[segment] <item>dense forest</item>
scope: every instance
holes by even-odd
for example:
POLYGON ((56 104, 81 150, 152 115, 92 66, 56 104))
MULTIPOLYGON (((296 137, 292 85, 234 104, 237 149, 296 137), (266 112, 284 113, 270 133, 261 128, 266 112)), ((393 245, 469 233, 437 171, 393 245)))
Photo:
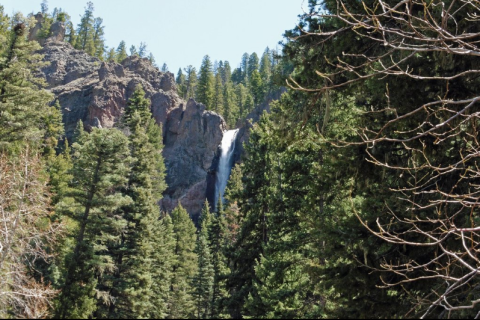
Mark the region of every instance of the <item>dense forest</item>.
MULTIPOLYGON (((118 123, 112 128, 85 128, 79 120, 73 139, 66 140, 60 103, 37 72, 46 64, 38 53, 43 42, 27 40, 36 23, 34 16, 7 15, 0 5, 0 318, 159 318, 232 319, 371 318, 480 318, 479 237, 480 179, 479 108, 480 2, 472 0, 432 1, 358 1, 308 0, 308 11, 299 16, 300 23, 285 32, 282 52, 244 53, 240 67, 233 69, 228 61, 212 62, 207 54, 198 69, 190 65, 176 73, 176 89, 183 100, 194 99, 224 118, 229 128, 238 128, 254 109, 270 109, 250 129, 241 160, 233 167, 225 195, 215 206, 206 202, 197 225, 180 204, 171 212, 162 212, 157 204, 166 189, 162 129, 154 120, 143 87, 137 85, 118 123)), ((94 17, 94 5, 89 2, 77 27, 67 13, 58 8, 50 12, 45 0, 41 7, 44 22, 38 38, 47 40, 56 22, 66 26, 65 42, 103 61, 119 62, 134 54, 156 63, 145 42, 127 51, 125 41, 113 50, 105 47, 103 19, 94 17)))

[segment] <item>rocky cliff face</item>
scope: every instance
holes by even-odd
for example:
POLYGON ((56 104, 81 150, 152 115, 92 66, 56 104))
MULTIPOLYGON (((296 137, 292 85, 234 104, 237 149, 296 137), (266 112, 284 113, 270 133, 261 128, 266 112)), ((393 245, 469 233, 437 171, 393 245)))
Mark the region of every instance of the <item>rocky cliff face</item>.
POLYGON ((129 57, 120 64, 103 62, 80 51, 75 49, 69 44, 59 40, 61 36, 56 35, 45 41, 43 48, 40 52, 50 64, 41 70, 48 84, 48 89, 53 92, 61 105, 67 138, 71 138, 77 122, 82 119, 87 130, 96 127, 113 127, 120 119, 125 109, 128 100, 138 84, 142 85, 151 103, 152 114, 158 124, 163 126, 165 147, 164 154, 167 170, 168 189, 160 205, 164 210, 172 210, 180 201, 193 217, 199 214, 206 197, 208 172, 213 163, 226 126, 224 121, 219 115, 205 110, 204 106, 192 100, 185 102, 177 94, 174 76, 172 73, 162 73, 147 60, 137 57, 129 57))

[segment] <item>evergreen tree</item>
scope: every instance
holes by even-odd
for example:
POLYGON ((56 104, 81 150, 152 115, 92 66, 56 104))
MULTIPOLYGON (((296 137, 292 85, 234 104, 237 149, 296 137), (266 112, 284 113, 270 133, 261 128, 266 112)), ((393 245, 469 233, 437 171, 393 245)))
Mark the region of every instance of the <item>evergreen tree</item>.
POLYGON ((193 290, 191 281, 197 270, 197 255, 195 254, 196 234, 196 228, 186 210, 180 204, 171 214, 175 239, 175 249, 174 251, 175 261, 173 265, 173 275, 171 281, 171 291, 168 304, 168 317, 173 319, 188 318, 193 315, 195 305, 192 296, 193 290))
POLYGON ((225 256, 225 251, 228 250, 226 246, 227 232, 227 223, 225 219, 225 214, 223 208, 223 204, 220 196, 217 206, 217 212, 211 218, 208 225, 208 239, 210 250, 212 253, 211 261, 214 275, 213 281, 211 305, 211 317, 215 319, 220 318, 225 318, 226 314, 225 305, 228 294, 226 288, 226 280, 229 274, 227 264, 227 260, 225 256))
POLYGON ((154 57, 153 53, 150 53, 148 57, 148 59, 152 65, 158 68, 157 64, 156 66, 156 61, 154 57))
POLYGON ((164 74, 165 73, 169 71, 168 68, 167 64, 165 62, 162 66, 161 70, 164 74))
POLYGON ((249 79, 248 74, 249 68, 248 64, 249 64, 250 57, 248 53, 244 53, 242 56, 240 68, 241 70, 241 76, 239 80, 239 83, 241 83, 246 86, 248 85, 248 81, 249 79))
MULTIPOLYGON (((208 221, 207 219, 203 219, 201 228, 199 232, 196 244, 195 252, 198 258, 196 275, 192 279, 193 293, 193 298, 195 302, 195 310, 194 314, 197 319, 207 319, 211 317, 212 311, 213 286, 214 282, 214 271, 212 263, 212 257, 208 241, 208 221)), ((202 219, 208 216, 202 215, 202 219)))
POLYGON ((47 0, 43 0, 41 4, 41 12, 44 16, 45 15, 47 14, 49 9, 48 5, 48 1, 47 0))
POLYGON ((179 68, 176 79, 177 89, 178 87, 178 92, 180 96, 181 97, 185 99, 186 97, 187 86, 186 83, 186 77, 183 73, 181 68, 179 68))
POLYGON ((145 42, 141 42, 139 46, 138 55, 142 58, 146 57, 147 53, 147 46, 145 42))
POLYGON ((162 220, 157 220, 156 225, 153 229, 155 233, 154 240, 155 238, 154 246, 155 245, 153 255, 152 286, 153 294, 151 302, 153 305, 153 309, 149 316, 151 318, 163 319, 169 317, 169 305, 172 301, 172 296, 173 292, 171 291, 172 279, 174 277, 173 268, 177 260, 176 261, 175 251, 176 243, 172 220, 170 216, 166 215, 162 220))
POLYGON ((196 98, 199 102, 204 104, 208 108, 206 109, 211 109, 215 93, 215 80, 214 75, 212 69, 212 63, 208 55, 203 58, 202 64, 200 68, 197 87, 196 88, 196 98))
POLYGON ((270 49, 267 47, 261 58, 260 65, 260 70, 259 68, 260 76, 261 78, 264 86, 264 90, 265 92, 269 92, 271 88, 269 88, 270 78, 271 78, 272 70, 271 56, 270 49))
POLYGON ((69 43, 75 48, 76 48, 76 44, 77 38, 76 32, 73 23, 70 21, 66 23, 66 35, 65 40, 69 43))
POLYGON ((235 87, 236 99, 236 103, 238 107, 237 113, 235 116, 238 118, 245 116, 247 114, 246 109, 247 111, 247 103, 248 103, 247 99, 249 95, 248 89, 241 83, 235 87))
POLYGON ((254 72, 259 70, 259 60, 258 55, 254 52, 249 56, 247 70, 247 75, 249 80, 251 80, 254 72))
POLYGON ((186 68, 184 70, 186 73, 186 99, 194 98, 195 100, 195 94, 197 86, 198 81, 196 71, 196 69, 190 65, 186 68))
MULTIPOLYGON (((150 104, 151 104, 150 100, 145 97, 145 92, 141 84, 138 84, 128 101, 124 116, 123 121, 129 128, 131 131, 136 128, 131 126, 132 120, 134 113, 139 113, 139 115, 142 120, 144 126, 151 117, 150 104)), ((137 121, 135 119, 135 124, 137 121)))
POLYGON ((249 310, 244 310, 244 304, 249 296, 256 298, 258 294, 253 284, 258 280, 255 270, 255 263, 260 259, 268 239, 268 230, 267 217, 270 211, 271 175, 270 169, 273 165, 270 156, 267 136, 269 123, 268 117, 263 117, 256 125, 250 136, 249 143, 245 146, 246 156, 244 164, 243 190, 235 197, 239 204, 243 220, 239 234, 234 244, 226 251, 231 271, 227 279, 227 287, 229 294, 229 299, 227 303, 228 311, 233 318, 239 318, 243 316, 256 315, 249 310))
POLYGON ((242 69, 240 68, 236 68, 232 73, 231 79, 234 84, 237 85, 241 83, 242 83, 243 77, 242 69))
POLYGON ((155 250, 166 250, 157 243, 158 229, 162 229, 159 220, 159 212, 157 203, 166 187, 164 180, 164 173, 165 169, 162 156, 161 131, 149 128, 153 123, 149 109, 150 101, 144 97, 145 93, 139 85, 129 101, 123 122, 129 128, 130 154, 133 160, 127 186, 122 192, 134 201, 130 204, 121 208, 126 224, 120 241, 109 244, 108 251, 115 264, 115 273, 101 283, 103 291, 108 291, 115 301, 113 305, 105 306, 99 303, 96 314, 99 317, 122 318, 138 317, 142 318, 149 317, 155 310, 154 302, 162 297, 155 298, 153 273, 155 273, 154 266, 159 266, 163 263, 167 263, 168 258, 164 257, 161 261, 154 261, 158 257, 155 250))
POLYGON ((24 33, 25 29, 25 24, 17 24, 10 33, 10 39, 7 46, 2 48, 0 67, 0 148, 4 148, 9 145, 28 142, 38 147, 46 143, 44 139, 51 126, 58 126, 58 122, 50 121, 51 117, 58 117, 59 110, 54 106, 50 107, 49 102, 53 100, 53 95, 45 90, 41 89, 44 84, 43 80, 36 77, 39 68, 43 65, 41 61, 43 57, 35 52, 40 49, 37 42, 26 42, 24 33))
POLYGON ((215 93, 213 97, 212 106, 212 110, 217 113, 221 115, 223 115, 224 110, 223 109, 223 105, 224 101, 223 94, 224 89, 222 83, 221 74, 217 73, 215 77, 215 93))
POLYGON ((228 82, 224 87, 223 98, 224 98, 223 105, 223 116, 225 120, 230 127, 234 127, 239 115, 238 98, 236 94, 235 89, 232 82, 228 82))
MULTIPOLYGON (((38 34, 38 38, 42 39, 46 39, 50 36, 51 32, 50 30, 51 26, 54 21, 52 17, 51 17, 47 12, 43 14, 43 20, 41 26, 42 26, 38 34)), ((48 5, 47 8, 48 10, 48 5)))
POLYGON ((102 18, 95 18, 93 24, 93 36, 94 52, 94 56, 103 60, 105 49, 104 31, 103 20, 102 18))
POLYGON ((77 135, 77 140, 73 145, 73 175, 72 190, 69 196, 74 203, 63 201, 62 209, 70 215, 77 223, 74 249, 68 257, 66 274, 62 291, 59 297, 56 312, 56 318, 91 318, 96 308, 96 298, 106 303, 112 302, 108 292, 102 292, 96 285, 100 282, 114 270, 114 264, 106 251, 110 242, 119 241, 122 230, 125 226, 125 220, 117 215, 118 209, 131 203, 131 199, 121 194, 118 190, 126 185, 129 161, 128 139, 117 129, 95 129, 89 134, 84 133, 81 128, 77 135))
POLYGON ((116 59, 118 63, 122 63, 124 59, 126 59, 128 55, 127 54, 126 47, 126 43, 123 41, 122 40, 116 50, 116 59))
MULTIPOLYGON (((158 249, 155 228, 159 228, 159 211, 157 203, 159 199, 155 197, 164 191, 165 183, 161 183, 160 179, 164 177, 164 172, 157 172, 158 167, 163 167, 163 159, 156 156, 162 150, 155 150, 155 146, 150 141, 146 129, 146 124, 150 119, 141 118, 139 111, 135 111, 128 122, 131 134, 129 137, 131 153, 133 160, 127 188, 124 193, 134 201, 131 205, 122 208, 123 216, 127 222, 127 226, 122 236, 121 242, 109 250, 114 258, 117 271, 110 283, 112 294, 115 298, 115 305, 110 307, 108 314, 110 318, 130 318, 135 317, 144 318, 149 316, 155 308, 152 302, 154 300, 153 281, 154 265, 159 265, 165 261, 154 261, 156 254, 153 250, 158 249), (154 181, 160 184, 154 185, 154 181)), ((137 109, 132 103, 128 108, 137 109)), ((163 256, 163 260, 169 259, 163 256)))
POLYGON ((116 52, 114 48, 111 48, 108 52, 105 58, 106 61, 109 62, 117 62, 117 56, 116 52))
POLYGON ((10 35, 10 27, 11 23, 10 18, 6 15, 4 11, 4 7, 0 4, 0 48, 1 52, 4 52, 8 44, 8 39, 10 35))
POLYGON ((129 50, 130 52, 130 56, 138 56, 138 53, 136 47, 133 45, 132 45, 129 50))
POLYGON ((94 39, 95 35, 95 31, 94 26, 95 22, 93 14, 94 6, 92 2, 88 2, 86 7, 85 12, 81 19, 81 21, 78 25, 77 30, 77 38, 75 44, 75 48, 82 50, 86 52, 90 55, 94 56, 96 51, 94 39))
POLYGON ((222 69, 221 70, 222 84, 225 85, 225 84, 230 82, 231 81, 232 73, 231 67, 228 61, 225 61, 222 69))
MULTIPOLYGON (((253 99, 254 105, 257 105, 263 102, 264 96, 264 84, 261 77, 260 73, 256 70, 254 70, 251 75, 250 82, 250 91, 253 99)), ((248 112, 254 109, 252 108, 251 110, 247 109, 248 112)))

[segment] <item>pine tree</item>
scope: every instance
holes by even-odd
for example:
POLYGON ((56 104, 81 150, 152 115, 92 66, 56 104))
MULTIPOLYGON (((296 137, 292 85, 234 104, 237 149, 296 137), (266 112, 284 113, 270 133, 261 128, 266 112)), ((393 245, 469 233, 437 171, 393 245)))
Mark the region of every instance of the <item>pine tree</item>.
POLYGON ((105 58, 106 61, 109 62, 117 62, 117 56, 116 52, 114 48, 111 48, 108 52, 105 58))
POLYGON ((271 57, 270 49, 267 47, 261 58, 260 65, 260 70, 259 70, 262 81, 264 86, 264 90, 267 94, 271 89, 269 86, 270 81, 272 72, 272 68, 271 57))
MULTIPOLYGON (((214 271, 212 263, 212 256, 209 245, 208 236, 208 219, 203 219, 201 228, 199 232, 196 244, 195 252, 198 258, 196 273, 192 280, 193 291, 192 295, 195 303, 195 309, 194 314, 197 319, 207 319, 211 317, 212 311, 213 286, 214 282, 214 271)), ((202 217, 209 217, 206 215, 202 215, 202 217)))
POLYGON ((76 48, 76 44, 77 38, 76 32, 73 23, 70 21, 66 23, 66 35, 65 40, 69 43, 75 48, 76 48))
POLYGON ((94 56, 102 60, 103 60, 105 49, 104 31, 105 27, 101 24, 103 24, 103 19, 101 18, 95 18, 93 24, 93 44, 95 49, 94 50, 94 56))
POLYGON ((231 67, 229 62, 227 61, 225 61, 221 70, 222 84, 225 85, 225 84, 230 82, 231 81, 232 73, 231 67))
POLYGON ((129 50, 130 52, 130 56, 138 56, 138 53, 136 47, 133 45, 132 45, 129 50))
POLYGON ((254 51, 249 57, 247 69, 247 75, 249 80, 251 80, 254 72, 259 70, 259 60, 258 56, 254 51))
POLYGON ((223 116, 226 122, 230 127, 234 127, 239 115, 238 98, 234 87, 232 82, 227 82, 224 87, 223 98, 224 98, 223 105, 223 116))
POLYGON ((4 7, 0 4, 0 52, 4 52, 8 44, 8 40, 10 33, 10 27, 11 23, 10 18, 6 15, 4 11, 4 7))
MULTIPOLYGON (((43 15, 42 27, 39 32, 38 34, 38 38, 42 39, 46 39, 50 36, 51 32, 50 30, 51 26, 54 21, 52 17, 47 13, 49 12, 45 12, 43 15)), ((47 5, 47 9, 48 11, 48 7, 47 5)))
POLYGON ((212 107, 212 103, 214 98, 215 90, 215 80, 212 69, 212 63, 208 55, 203 58, 202 64, 200 68, 198 80, 198 84, 196 88, 196 99, 199 102, 204 104, 209 111, 212 107))
POLYGON ((246 156, 244 164, 244 176, 242 180, 244 187, 236 197, 240 207, 243 219, 240 231, 234 244, 226 251, 231 271, 227 279, 227 287, 229 294, 229 299, 226 304, 230 315, 234 318, 249 316, 251 311, 243 309, 247 298, 251 295, 255 298, 259 295, 253 285, 258 280, 255 270, 255 264, 260 258, 268 241, 268 230, 267 217, 270 212, 271 174, 270 170, 273 165, 270 156, 267 136, 268 132, 269 121, 265 116, 256 125, 250 136, 249 143, 245 146, 246 156))
POLYGON ((175 239, 175 261, 173 265, 173 275, 171 281, 171 291, 168 304, 168 310, 169 318, 177 319, 182 318, 188 318, 193 315, 194 309, 194 303, 192 297, 193 290, 191 281, 197 270, 197 255, 195 254, 196 234, 196 229, 190 217, 185 209, 180 204, 171 214, 175 239))
POLYGON ((232 73, 231 78, 232 82, 236 85, 242 83, 243 78, 243 74, 241 68, 235 68, 232 73))
POLYGON ((75 44, 76 49, 84 50, 86 52, 90 55, 95 55, 95 50, 94 35, 95 37, 94 22, 95 24, 93 13, 94 7, 92 2, 88 2, 86 7, 85 12, 81 19, 81 21, 78 25, 77 32, 77 38, 75 44))
POLYGON ((154 318, 161 319, 169 317, 169 304, 172 300, 172 293, 171 289, 173 274, 173 269, 176 262, 175 250, 176 242, 172 220, 170 216, 166 215, 162 220, 157 220, 153 229, 155 233, 154 240, 155 238, 154 246, 155 246, 153 254, 152 285, 153 294, 151 302, 153 305, 153 309, 148 318, 154 318))
POLYGON ((47 14, 49 9, 48 5, 48 1, 47 0, 43 0, 41 4, 41 12, 44 16, 45 15, 47 14))
POLYGON ((248 99, 249 95, 249 90, 241 83, 235 87, 236 99, 236 103, 238 107, 237 113, 236 115, 237 119, 246 116, 248 112, 247 111, 249 108, 249 103, 248 99))
POLYGON ((122 195, 119 191, 127 183, 128 166, 130 161, 127 138, 119 131, 115 129, 94 129, 89 135, 80 130, 77 134, 77 140, 73 145, 73 177, 72 190, 69 196, 73 202, 63 201, 59 206, 77 222, 74 250, 68 257, 66 263, 67 269, 61 294, 58 300, 56 311, 56 318, 86 318, 92 316, 96 308, 96 297, 107 303, 112 303, 108 292, 103 292, 96 285, 114 270, 114 265, 106 252, 109 243, 119 241, 121 231, 125 226, 125 221, 116 214, 118 209, 131 203, 131 199, 122 195))
POLYGON ((225 251, 228 250, 226 245, 227 241, 227 223, 225 219, 225 214, 221 197, 218 198, 217 211, 211 218, 208 227, 208 239, 210 250, 212 253, 211 261, 213 268, 214 277, 213 281, 211 307, 211 317, 215 319, 220 318, 225 318, 226 316, 225 304, 227 299, 228 294, 226 288, 226 280, 229 274, 227 264, 227 260, 225 256, 225 251))
POLYGON ((180 67, 177 73, 176 82, 178 90, 179 96, 185 99, 186 97, 186 77, 183 73, 181 68, 180 67))
POLYGON ((143 123, 143 124, 147 124, 147 120, 151 118, 150 105, 151 104, 150 100, 145 97, 145 91, 140 83, 135 89, 134 93, 131 96, 128 101, 124 116, 123 121, 131 130, 135 128, 130 127, 132 120, 133 114, 137 112, 141 118, 143 123))
POLYGON ((37 42, 26 42, 24 32, 26 27, 22 24, 17 24, 10 33, 10 40, 8 44, 1 52, 2 60, 0 64, 0 148, 26 142, 39 147, 45 144, 45 139, 49 135, 47 131, 58 130, 58 124, 48 119, 58 118, 59 110, 54 106, 50 107, 49 103, 53 100, 53 95, 45 90, 41 89, 44 84, 43 80, 36 77, 39 68, 43 65, 41 55, 34 53, 40 48, 37 42), (56 130, 52 126, 57 126, 56 130))
MULTIPOLYGON (((109 307, 108 316, 115 318, 148 317, 156 307, 150 302, 154 300, 153 281, 154 265, 158 265, 164 262, 154 260, 157 254, 153 251, 159 248, 156 242, 157 230, 154 228, 161 228, 159 221, 159 211, 157 203, 166 187, 164 180, 164 166, 161 146, 149 137, 148 127, 151 122, 151 114, 144 111, 151 102, 141 96, 145 94, 142 87, 138 87, 129 102, 126 114, 130 117, 125 121, 131 134, 129 137, 131 153, 133 160, 127 188, 124 193, 134 201, 131 205, 122 208, 123 216, 128 224, 123 233, 121 242, 110 250, 116 265, 117 270, 111 283, 111 289, 116 301, 114 306, 109 307)), ((169 258, 164 256, 164 260, 169 258)))
POLYGON ((245 86, 249 85, 248 84, 248 79, 249 81, 248 75, 249 65, 248 67, 250 57, 248 53, 244 53, 242 56, 240 68, 241 70, 241 75, 240 79, 238 79, 239 82, 237 83, 241 83, 245 86))
POLYGON ((126 47, 126 43, 123 41, 122 40, 116 50, 116 59, 118 63, 122 63, 124 59, 126 59, 128 55, 127 54, 126 47))
POLYGON ((195 100, 195 94, 197 86, 198 81, 196 71, 196 69, 190 65, 188 67, 183 70, 186 72, 186 99, 194 98, 195 100))
POLYGON ((152 65, 153 66, 157 67, 158 68, 157 64, 156 66, 156 61, 154 56, 153 53, 150 53, 148 57, 148 59, 152 65))
MULTIPOLYGON (((263 102, 264 96, 264 84, 260 74, 257 70, 254 70, 251 75, 250 84, 250 91, 253 99, 254 105, 257 105, 263 102)), ((251 110, 247 109, 247 113, 254 109, 252 108, 251 110)))
POLYGON ((217 73, 215 77, 215 93, 213 97, 212 106, 212 110, 217 113, 221 115, 223 115, 224 110, 223 109, 223 105, 224 101, 223 94, 224 89, 222 83, 221 74, 217 73))
POLYGON ((167 64, 165 62, 162 66, 161 70, 164 74, 165 73, 169 71, 168 68, 167 64))
POLYGON ((138 55, 142 58, 146 57, 147 53, 147 46, 145 42, 141 42, 139 46, 138 55))

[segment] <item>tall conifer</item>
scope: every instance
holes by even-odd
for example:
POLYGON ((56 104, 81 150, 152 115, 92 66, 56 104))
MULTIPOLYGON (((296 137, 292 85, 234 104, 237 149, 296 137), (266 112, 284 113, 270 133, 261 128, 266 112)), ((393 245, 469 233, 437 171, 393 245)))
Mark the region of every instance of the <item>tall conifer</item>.
POLYGON ((119 131, 115 129, 94 129, 91 134, 79 133, 77 140, 72 146, 74 150, 73 161, 73 177, 72 190, 69 196, 73 202, 64 201, 63 210, 72 216, 78 225, 76 233, 74 249, 68 257, 66 274, 61 294, 59 298, 55 317, 62 318, 83 318, 92 317, 96 308, 96 299, 100 298, 105 303, 112 303, 111 298, 108 292, 102 292, 97 286, 98 282, 102 283, 102 277, 112 273, 115 267, 107 251, 109 242, 120 240, 121 231, 125 226, 125 221, 117 215, 117 210, 131 202, 130 198, 121 194, 118 190, 126 184, 130 161, 127 138, 119 131))
POLYGON ((194 310, 194 302, 192 298, 193 289, 191 281, 197 270, 197 255, 195 254, 196 234, 196 228, 186 210, 180 204, 171 214, 175 239, 175 249, 174 251, 175 261, 173 265, 173 275, 171 281, 171 291, 168 304, 168 310, 169 318, 177 319, 182 318, 187 318, 193 316, 194 310))
POLYGON ((213 101, 215 93, 215 80, 212 68, 213 68, 212 63, 208 55, 203 58, 202 64, 200 68, 198 82, 196 90, 196 100, 201 103, 202 103, 210 110, 213 106, 213 101))

